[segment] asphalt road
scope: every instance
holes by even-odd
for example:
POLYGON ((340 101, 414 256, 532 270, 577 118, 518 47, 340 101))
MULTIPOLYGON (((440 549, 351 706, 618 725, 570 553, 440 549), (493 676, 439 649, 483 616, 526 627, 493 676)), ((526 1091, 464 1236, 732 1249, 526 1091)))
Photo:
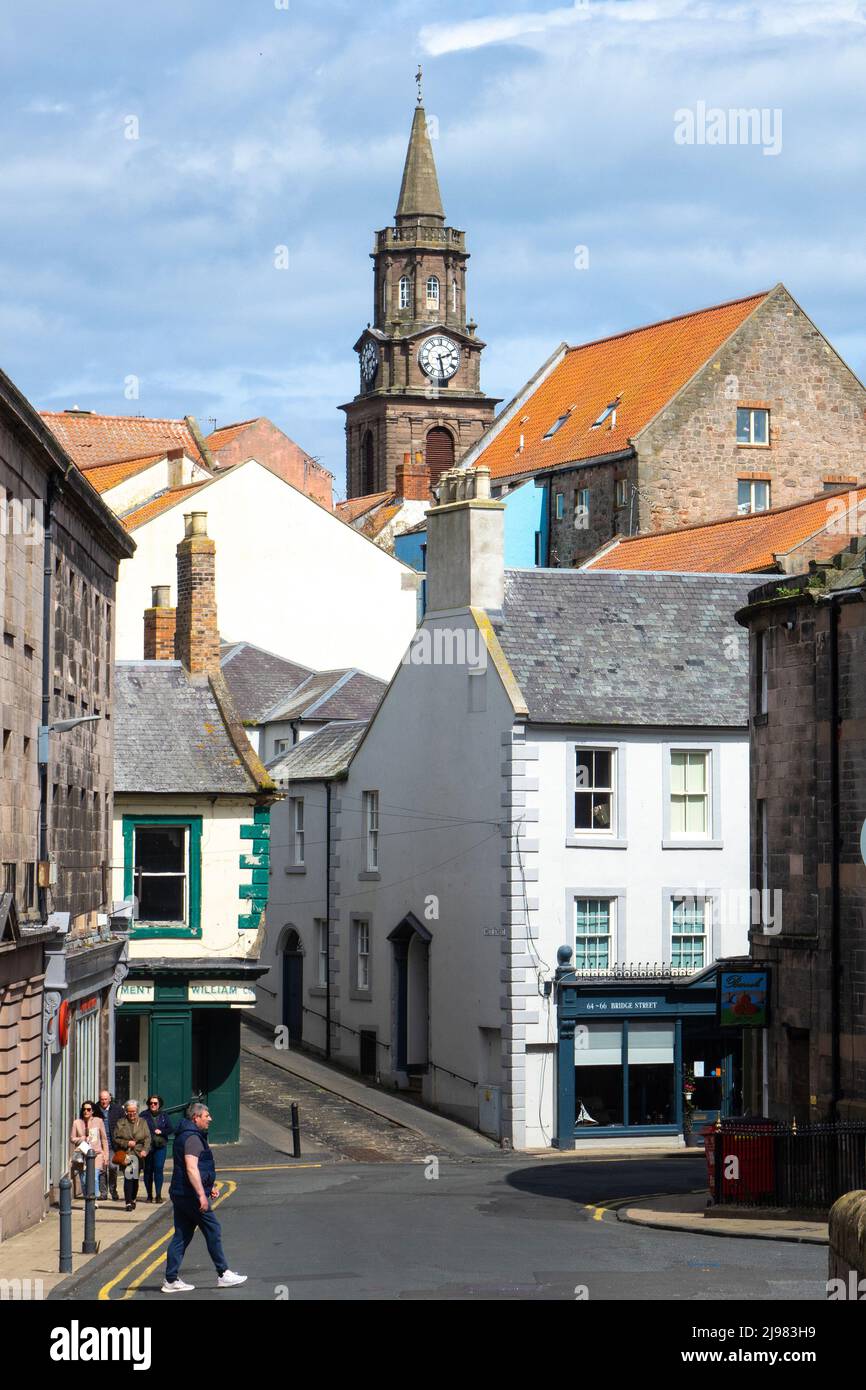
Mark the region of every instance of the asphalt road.
MULTIPOLYGON (((822 1247, 652 1231, 624 1224, 600 1204, 653 1193, 683 1191, 700 1185, 703 1171, 700 1159, 567 1161, 494 1158, 439 1160, 438 1178, 423 1158, 365 1164, 321 1158, 300 1167, 256 1140, 221 1150, 217 1163, 228 1188, 218 1210, 231 1267, 250 1276, 240 1289, 218 1291, 201 1235, 191 1244, 182 1272, 196 1292, 172 1296, 172 1302, 204 1300, 611 1300, 824 1300, 827 1251, 822 1247)), ((124 1252, 110 1267, 76 1287, 70 1297, 169 1301, 160 1291, 171 1220, 167 1211, 149 1224, 138 1248, 124 1252)))

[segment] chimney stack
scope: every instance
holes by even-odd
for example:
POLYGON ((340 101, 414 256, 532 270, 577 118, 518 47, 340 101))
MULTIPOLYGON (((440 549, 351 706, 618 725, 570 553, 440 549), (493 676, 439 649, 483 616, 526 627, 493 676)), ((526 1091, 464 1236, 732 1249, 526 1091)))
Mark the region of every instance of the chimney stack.
POLYGON ((170 606, 170 585, 152 586, 152 606, 144 610, 144 645, 143 652, 145 660, 169 660, 174 658, 174 651, 176 620, 176 609, 170 606))
POLYGON ((474 469, 451 469, 439 478, 439 502, 427 512, 427 613, 477 607, 487 610, 501 610, 504 599, 504 503, 490 499, 490 470, 484 466, 474 469))
POLYGON ((205 511, 184 514, 185 536, 177 548, 177 575, 178 597, 174 655, 190 674, 218 674, 220 667, 220 645, 217 618, 215 588, 215 542, 207 536, 205 511))
POLYGON ((403 456, 403 461, 397 465, 395 489, 396 495, 403 500, 429 500, 430 480, 429 469, 423 460, 423 455, 419 452, 415 454, 415 462, 408 450, 403 456))

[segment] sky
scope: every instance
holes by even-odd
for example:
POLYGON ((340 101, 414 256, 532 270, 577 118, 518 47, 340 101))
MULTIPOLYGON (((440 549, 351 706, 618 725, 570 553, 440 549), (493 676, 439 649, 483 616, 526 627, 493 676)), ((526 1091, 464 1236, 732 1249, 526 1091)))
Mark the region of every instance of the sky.
POLYGON ((542 0, 372 0, 153 0, 136 5, 109 0, 0 0, 0 366, 39 409, 87 408, 114 414, 196 416, 203 429, 266 414, 336 475, 336 495, 344 495, 344 418, 337 408, 359 390, 353 343, 372 316, 372 232, 392 222, 415 99, 414 74, 419 61, 447 222, 468 232, 469 308, 485 342, 481 385, 508 400, 562 341, 577 343, 784 283, 859 376, 866 375, 864 208, 866 204, 866 0, 584 0, 558 6, 542 0), (751 141, 728 112, 758 111, 751 141))

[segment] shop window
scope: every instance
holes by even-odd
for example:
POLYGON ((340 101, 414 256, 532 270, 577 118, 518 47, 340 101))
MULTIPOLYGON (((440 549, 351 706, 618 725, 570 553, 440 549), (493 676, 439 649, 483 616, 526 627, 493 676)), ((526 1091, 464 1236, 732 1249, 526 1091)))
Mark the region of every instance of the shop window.
POLYGON ((575 970, 595 969, 604 970, 610 969, 612 949, 612 923, 613 903, 608 899, 577 898, 576 903, 576 933, 575 970))
POLYGON ((709 953, 707 948, 709 904, 706 899, 694 897, 680 897, 672 899, 671 965, 675 968, 700 971, 707 963, 709 953))
POLYGON ((615 750, 578 747, 576 751, 576 763, 574 805, 574 830, 582 834, 610 834, 615 824, 615 795, 614 790, 615 750))
POLYGON ((576 1127, 622 1126, 624 1122, 624 1108, 622 1054, 622 1025, 590 1024, 577 1031, 575 1038, 575 1111, 576 1127))
POLYGON ((629 1021, 627 1042, 629 1103, 628 1116, 630 1126, 676 1123, 674 1047, 674 1024, 651 1021, 629 1021))

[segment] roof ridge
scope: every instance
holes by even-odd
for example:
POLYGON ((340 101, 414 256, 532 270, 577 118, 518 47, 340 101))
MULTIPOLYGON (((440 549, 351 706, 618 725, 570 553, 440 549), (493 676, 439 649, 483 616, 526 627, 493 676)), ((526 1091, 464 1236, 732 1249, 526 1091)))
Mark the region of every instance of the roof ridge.
POLYGON ((670 324, 679 322, 705 314, 747 303, 760 301, 768 297, 772 290, 768 290, 711 305, 640 325, 579 344, 569 344, 566 348, 567 353, 577 352, 604 343, 631 336, 670 324))
POLYGON ((186 417, 151 417, 136 415, 116 415, 96 411, 84 410, 79 411, 69 409, 58 411, 40 411, 39 414, 44 418, 49 416, 61 418, 66 417, 94 419, 106 419, 130 421, 139 421, 143 423, 170 423, 178 425, 186 425, 186 417))

